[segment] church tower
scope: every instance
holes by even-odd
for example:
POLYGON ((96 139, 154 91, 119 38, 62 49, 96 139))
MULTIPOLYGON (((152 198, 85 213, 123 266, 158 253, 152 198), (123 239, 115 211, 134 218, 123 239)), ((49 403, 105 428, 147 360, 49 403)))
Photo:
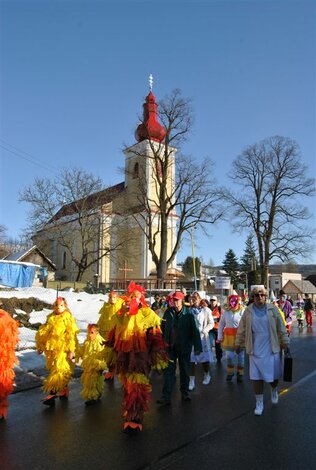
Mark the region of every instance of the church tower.
MULTIPOLYGON (((143 118, 135 132, 136 143, 125 149, 125 189, 120 202, 129 214, 126 225, 130 235, 124 242, 125 249, 119 253, 115 264, 112 264, 111 277, 118 279, 144 279, 156 273, 156 267, 152 260, 152 256, 148 246, 148 229, 157 235, 155 239, 157 253, 161 250, 159 237, 161 211, 159 201, 161 193, 161 184, 162 178, 166 187, 164 192, 172 198, 175 182, 175 149, 165 145, 166 130, 158 121, 158 106, 152 90, 152 75, 149 80, 150 89, 143 105, 143 118), (151 229, 147 226, 150 219, 151 229)), ((165 248, 169 258, 176 239, 176 216, 168 217, 168 242, 165 248)), ((172 267, 176 267, 174 262, 172 267)))

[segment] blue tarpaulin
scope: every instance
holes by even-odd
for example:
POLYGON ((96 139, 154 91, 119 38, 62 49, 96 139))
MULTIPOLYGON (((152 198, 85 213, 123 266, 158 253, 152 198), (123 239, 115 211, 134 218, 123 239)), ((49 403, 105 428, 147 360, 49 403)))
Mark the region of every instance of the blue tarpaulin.
POLYGON ((33 283, 37 266, 30 263, 11 262, 0 260, 0 284, 9 287, 31 287, 33 283))

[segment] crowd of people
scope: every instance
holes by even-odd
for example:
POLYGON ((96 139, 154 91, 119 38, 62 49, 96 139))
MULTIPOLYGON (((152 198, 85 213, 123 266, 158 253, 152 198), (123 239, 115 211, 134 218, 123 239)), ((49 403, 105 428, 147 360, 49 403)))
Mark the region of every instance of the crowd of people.
MULTIPOLYGON (((170 293, 167 297, 156 294, 152 305, 148 305, 143 287, 131 281, 124 296, 112 291, 100 311, 98 323, 88 325, 86 341, 80 345, 77 338, 79 330, 65 299, 59 296, 44 324, 40 326, 36 335, 36 345, 39 354, 45 353, 48 375, 42 387, 46 395, 42 401, 44 405, 53 406, 57 399, 67 399, 69 395, 69 385, 76 363, 82 368, 81 380, 82 386, 81 395, 87 406, 93 405, 99 401, 103 393, 104 381, 113 379, 116 374, 121 382, 123 391, 123 429, 128 432, 141 431, 144 413, 148 410, 151 390, 150 375, 152 369, 163 373, 163 383, 161 397, 156 401, 159 406, 170 405, 176 382, 176 370, 179 366, 179 387, 182 401, 191 401, 191 392, 197 387, 196 372, 200 366, 204 372, 201 386, 207 386, 211 383, 210 363, 221 362, 224 352, 226 360, 226 381, 231 382, 235 377, 238 383, 243 382, 245 353, 249 356, 249 377, 253 385, 256 404, 254 412, 258 417, 264 412, 263 391, 265 381, 271 385, 271 401, 275 406, 278 402, 278 381, 282 376, 282 349, 288 354, 293 317, 293 301, 281 290, 279 300, 269 301, 267 291, 262 287, 255 288, 246 302, 236 293, 230 295, 225 306, 221 306, 216 296, 212 295, 209 300, 201 298, 198 292, 186 296, 181 290, 170 293)), ((4 359, 0 361, 0 419, 7 417, 7 396, 12 390, 14 376, 13 367, 17 360, 14 352, 18 339, 16 322, 4 311, 0 311, 0 345, 4 359)), ((299 328, 304 327, 304 319, 309 329, 313 323, 314 304, 306 293, 304 300, 299 295, 296 304, 296 316, 299 328)))

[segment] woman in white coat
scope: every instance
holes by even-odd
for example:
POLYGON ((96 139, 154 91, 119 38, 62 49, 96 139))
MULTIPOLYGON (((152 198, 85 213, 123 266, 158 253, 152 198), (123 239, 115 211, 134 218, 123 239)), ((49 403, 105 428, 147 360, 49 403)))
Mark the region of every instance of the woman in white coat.
POLYGON ((192 391, 195 387, 195 365, 198 363, 202 363, 203 371, 204 369, 203 385, 208 385, 211 379, 210 370, 210 363, 212 359, 211 345, 210 344, 209 333, 214 327, 214 321, 211 310, 207 306, 206 301, 201 299, 200 295, 196 291, 192 296, 192 303, 190 310, 195 317, 200 334, 202 346, 202 351, 199 355, 195 355, 192 349, 191 358, 189 390, 192 391))
POLYGON ((271 303, 266 303, 267 293, 264 288, 258 287, 253 290, 254 298, 254 304, 247 306, 239 324, 235 344, 237 354, 244 346, 249 357, 249 375, 253 385, 256 401, 255 415, 260 416, 263 412, 263 392, 264 382, 270 383, 271 388, 271 401, 275 406, 278 402, 278 389, 277 391, 278 380, 282 375, 282 365, 280 353, 281 349, 288 350, 289 344, 289 337, 282 318, 277 307, 271 303))

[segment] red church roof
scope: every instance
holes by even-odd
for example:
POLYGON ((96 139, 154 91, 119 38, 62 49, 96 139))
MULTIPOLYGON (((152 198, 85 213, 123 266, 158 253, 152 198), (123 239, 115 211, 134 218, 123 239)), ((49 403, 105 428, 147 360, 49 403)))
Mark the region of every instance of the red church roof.
POLYGON ((143 106, 143 121, 137 128, 135 134, 136 139, 139 143, 144 140, 149 139, 159 142, 161 142, 164 140, 166 133, 165 129, 158 121, 157 111, 158 107, 155 97, 151 91, 150 91, 143 106))

